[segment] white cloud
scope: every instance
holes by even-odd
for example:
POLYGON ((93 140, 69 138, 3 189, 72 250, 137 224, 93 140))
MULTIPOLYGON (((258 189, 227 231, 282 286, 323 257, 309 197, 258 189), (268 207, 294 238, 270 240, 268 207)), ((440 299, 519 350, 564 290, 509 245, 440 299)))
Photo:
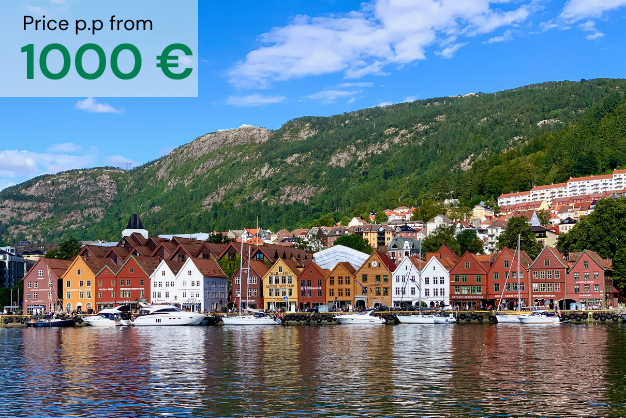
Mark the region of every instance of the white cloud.
POLYGON ((365 87, 370 87, 374 84, 371 82, 353 82, 351 83, 343 83, 339 84, 338 88, 347 88, 360 87, 367 88, 365 87))
POLYGON ((416 101, 417 100, 417 96, 409 96, 405 98, 403 102, 405 103, 410 102, 416 101))
POLYGON ((65 0, 51 0, 51 3, 56 4, 61 4, 61 5, 65 4, 65 0))
POLYGON ((42 7, 36 6, 26 5, 25 7, 31 12, 39 16, 43 16, 46 12, 45 11, 42 7))
POLYGON ((91 113, 124 113, 124 108, 116 109, 108 104, 104 104, 98 103, 96 99, 91 97, 77 102, 74 109, 82 110, 91 113))
POLYGON ((601 38, 605 35, 604 34, 600 32, 596 32, 596 33, 588 35, 585 38, 588 40, 596 40, 601 38))
POLYGON ((499 28, 516 25, 526 20, 538 8, 538 0, 520 0, 525 4, 511 3, 510 10, 504 11, 492 4, 510 3, 506 0, 373 0, 363 4, 360 10, 344 14, 321 17, 297 16, 287 26, 275 28, 259 37, 262 46, 248 53, 244 59, 236 64, 229 72, 230 81, 236 86, 264 88, 275 82, 310 76, 342 72, 346 78, 358 78, 368 75, 385 75, 385 66, 412 63, 426 58, 426 49, 447 39, 455 45, 440 45, 445 49, 438 54, 445 58, 451 57, 466 42, 455 42, 457 38, 478 36, 493 32, 499 28))
POLYGON ((170 147, 161 148, 159 151, 159 157, 161 157, 165 156, 169 154, 175 149, 178 147, 172 146, 168 146, 170 147))
POLYGON ((0 191, 12 186, 16 184, 15 182, 5 179, 0 179, 0 191))
POLYGON ((354 97, 350 99, 346 102, 349 104, 354 103, 356 101, 356 97, 355 99, 354 97))
POLYGON ((338 99, 353 96, 362 92, 362 90, 335 90, 331 89, 329 90, 323 90, 319 92, 312 95, 308 96, 309 99, 322 101, 320 102, 324 104, 333 103, 338 99))
POLYGON ((34 176, 42 174, 47 174, 56 173, 60 171, 81 168, 92 163, 95 159, 93 155, 73 156, 63 154, 45 153, 39 153, 28 151, 8 150, 4 150, 0 152, 0 175, 12 178, 22 176, 34 176))
POLYGON ((562 10, 559 17, 571 23, 590 18, 600 18, 605 12, 617 9, 626 6, 626 0, 569 0, 565 5, 562 10))
POLYGON ((82 150, 82 147, 78 145, 71 142, 67 142, 69 143, 63 143, 55 144, 46 149, 48 150, 46 151, 53 153, 55 152, 70 153, 82 150))
POLYGON ((105 158, 105 162, 111 166, 123 168, 131 168, 139 165, 139 163, 127 158, 120 155, 115 155, 113 156, 109 156, 105 158))
POLYGON ((457 50, 466 45, 467 45, 467 41, 463 43, 458 43, 447 47, 441 51, 436 51, 435 54, 440 56, 445 59, 449 59, 453 57, 453 55, 457 50))
POLYGON ((226 103, 230 105, 242 107, 248 107, 261 106, 263 105, 280 103, 288 99, 284 96, 265 96, 255 93, 253 94, 241 97, 239 96, 232 96, 227 99, 226 103))
POLYGON ((386 107, 392 105, 392 102, 386 101, 388 102, 382 102, 377 106, 380 107, 386 107))
POLYGON ((483 44, 489 44, 503 42, 513 40, 513 38, 512 34, 513 34, 512 30, 507 30, 500 36, 495 36, 486 41, 483 42, 483 44))

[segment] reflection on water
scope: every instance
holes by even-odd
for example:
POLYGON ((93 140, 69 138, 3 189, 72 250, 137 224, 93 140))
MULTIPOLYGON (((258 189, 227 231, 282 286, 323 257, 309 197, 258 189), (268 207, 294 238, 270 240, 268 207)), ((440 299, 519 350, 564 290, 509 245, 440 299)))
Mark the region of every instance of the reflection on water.
POLYGON ((43 329, 0 329, 1 386, 4 400, 0 404, 0 416, 320 416, 439 416, 462 415, 491 416, 626 416, 626 354, 622 349, 626 343, 626 328, 612 324, 593 326, 505 326, 483 325, 425 326, 237 327, 191 327, 43 329))

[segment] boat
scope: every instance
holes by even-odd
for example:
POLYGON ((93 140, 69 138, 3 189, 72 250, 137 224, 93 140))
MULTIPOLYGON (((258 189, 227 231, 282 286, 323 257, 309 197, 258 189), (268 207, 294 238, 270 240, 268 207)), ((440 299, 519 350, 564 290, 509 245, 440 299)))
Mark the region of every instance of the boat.
POLYGON ((40 317, 38 318, 34 318, 29 321, 25 323, 26 327, 38 328, 57 327, 69 327, 74 325, 74 320, 70 318, 41 317, 40 317))
POLYGON ((519 318, 522 316, 529 316, 526 314, 519 315, 517 314, 512 314, 498 313, 495 315, 498 324, 519 324, 521 323, 519 318))
POLYGON ((230 316, 222 317, 222 321, 224 322, 224 325, 280 325, 282 322, 277 318, 275 319, 266 314, 262 312, 256 312, 253 314, 242 315, 236 316, 230 316))
POLYGON ((193 312, 186 312, 173 305, 152 305, 148 306, 142 306, 140 310, 140 315, 132 321, 132 326, 164 326, 187 325, 199 325, 206 317, 206 315, 193 312))
POLYGON ((127 326, 131 326, 130 313, 130 307, 127 305, 118 306, 118 307, 103 309, 97 314, 99 315, 82 317, 82 319, 87 325, 95 327, 104 327, 127 326))
POLYGON ((434 315, 427 315, 417 314, 419 315, 402 316, 398 317, 400 324, 435 324, 435 319, 434 315))
POLYGON ((341 324, 374 324, 381 325, 386 323, 385 319, 376 315, 376 311, 372 310, 368 310, 353 314, 339 315, 334 318, 341 324))
POLYGON ((535 312, 527 316, 519 317, 519 321, 523 324, 558 324, 562 321, 556 314, 550 315, 544 312, 535 312))
POLYGON ((434 323, 437 324, 453 324, 457 323, 457 321, 453 314, 447 314, 449 315, 440 314, 442 315, 438 315, 434 316, 434 323))

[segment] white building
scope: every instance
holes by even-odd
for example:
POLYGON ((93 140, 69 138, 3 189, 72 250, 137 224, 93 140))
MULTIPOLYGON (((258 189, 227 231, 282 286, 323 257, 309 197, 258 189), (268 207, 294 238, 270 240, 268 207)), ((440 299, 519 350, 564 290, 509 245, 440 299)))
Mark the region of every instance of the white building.
POLYGON ((600 175, 596 176, 592 176, 575 178, 571 178, 567 183, 567 193, 569 197, 600 193, 604 193, 615 189, 613 181, 613 175, 600 175))
POLYGON ((427 222, 427 235, 429 236, 435 233, 438 228, 442 226, 448 227, 454 224, 446 215, 438 215, 427 222))
POLYGON ((162 261, 151 276, 151 295, 153 304, 175 304, 183 309, 195 312, 206 312, 219 309, 227 303, 227 278, 215 260, 188 258, 185 262, 167 261, 162 261))
POLYGON ((615 189, 620 190, 626 188, 626 169, 621 169, 623 170, 614 170, 613 177, 613 181, 615 189))
POLYGON ((427 262, 422 261, 421 286, 419 270, 420 264, 418 257, 408 257, 401 262, 393 273, 392 278, 392 299, 393 305, 398 307, 404 304, 418 305, 420 298, 420 287, 421 289, 421 301, 429 307, 439 305, 442 301, 445 305, 449 305, 449 270, 441 263, 446 261, 433 257, 427 262))
POLYGON ((531 189, 530 194, 531 201, 545 201, 551 205, 553 199, 568 197, 567 193, 567 183, 559 183, 557 184, 546 185, 540 186, 536 186, 531 189))
POLYGON ((523 203, 532 201, 530 191, 525 192, 520 192, 503 194, 498 197, 498 207, 513 205, 520 203, 523 203))

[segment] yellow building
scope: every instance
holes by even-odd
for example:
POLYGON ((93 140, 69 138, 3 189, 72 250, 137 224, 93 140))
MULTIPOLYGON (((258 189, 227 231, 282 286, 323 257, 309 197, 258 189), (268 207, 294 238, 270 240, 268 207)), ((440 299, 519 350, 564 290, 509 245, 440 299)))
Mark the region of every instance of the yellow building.
POLYGON ((359 225, 361 226, 350 227, 349 230, 350 234, 357 234, 367 241, 372 248, 377 249, 381 247, 387 247, 393 238, 394 229, 387 225, 359 225))
POLYGON ((295 265, 291 260, 279 258, 265 275, 262 279, 263 287, 263 294, 265 309, 274 309, 285 310, 291 312, 295 312, 298 305, 298 292, 297 279, 301 271, 295 265))
POLYGON ((337 310, 349 308, 354 308, 355 295, 357 295, 357 292, 362 293, 361 287, 356 283, 355 278, 356 271, 352 265, 348 262, 339 262, 330 272, 326 278, 326 299, 329 309, 333 310, 337 310))
POLYGON ((104 267, 108 266, 113 269, 118 269, 113 261, 107 258, 97 258, 77 256, 62 277, 64 305, 66 311, 79 311, 88 313, 96 307, 95 281, 95 277, 104 267))

